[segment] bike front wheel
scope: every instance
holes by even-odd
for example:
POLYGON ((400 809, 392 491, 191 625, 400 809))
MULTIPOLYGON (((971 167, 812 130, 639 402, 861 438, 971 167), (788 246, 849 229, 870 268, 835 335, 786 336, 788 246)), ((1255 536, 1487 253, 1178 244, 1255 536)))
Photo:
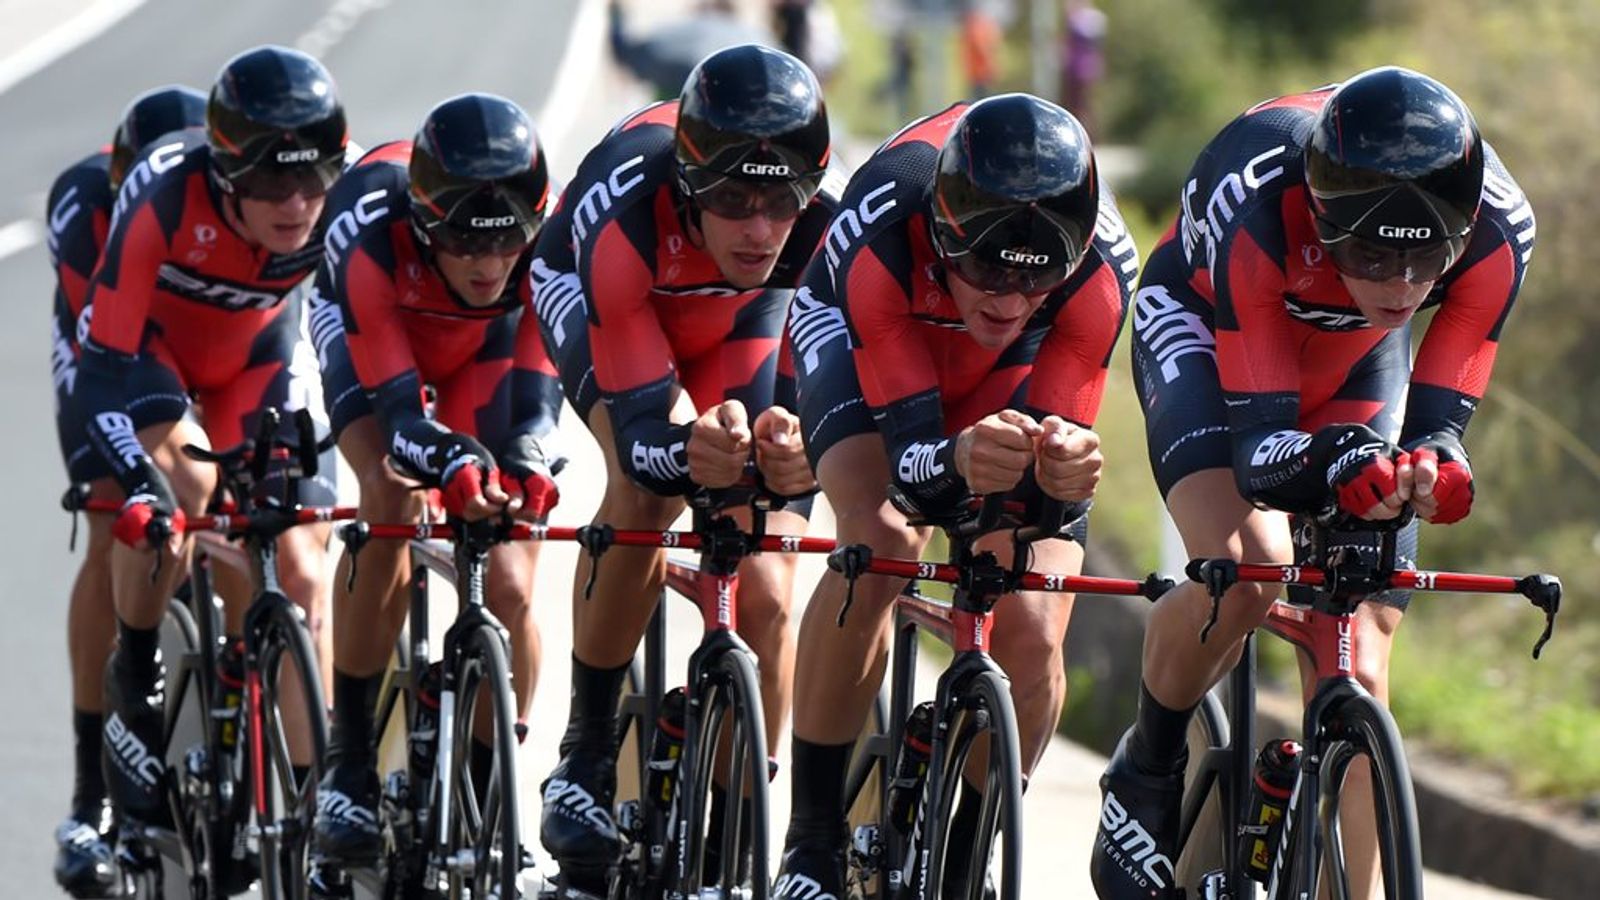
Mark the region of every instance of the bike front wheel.
MULTIPOLYGON (((1320 858, 1312 872, 1327 884, 1327 895, 1335 900, 1367 896, 1367 884, 1353 884, 1350 863, 1340 825, 1341 801, 1348 797, 1343 787, 1346 774, 1363 756, 1368 760, 1372 789, 1372 812, 1376 825, 1378 862, 1386 900, 1419 900, 1422 896, 1422 866, 1414 790, 1401 739, 1391 713, 1375 699, 1364 694, 1350 697, 1334 712, 1332 733, 1337 737, 1324 755, 1320 781, 1325 787, 1317 813, 1323 836, 1312 856, 1320 858)), ((1353 807, 1345 812, 1364 816, 1368 812, 1353 807)))
POLYGON ((740 650, 730 650, 720 655, 700 697, 699 727, 685 748, 684 760, 687 764, 679 809, 684 811, 686 827, 678 831, 685 843, 679 875, 680 889, 684 896, 748 900, 765 900, 769 892, 768 853, 769 788, 765 722, 754 655, 740 650), (726 793, 720 822, 709 822, 712 783, 723 785, 726 793), (714 847, 707 837, 708 831, 718 836, 714 847))
POLYGON ((958 704, 947 750, 937 772, 929 771, 932 806, 926 819, 929 845, 927 863, 917 877, 929 880, 922 896, 957 900, 985 900, 991 863, 998 857, 1000 876, 998 891, 999 900, 1017 900, 1021 894, 1021 855, 1022 841, 1020 741, 1008 681, 996 671, 978 672, 952 702, 958 704), (951 830, 967 764, 982 738, 987 738, 987 762, 981 802, 970 846, 957 845, 951 842, 951 830))
POLYGON ((261 677, 261 733, 251 736, 260 747, 259 777, 252 789, 265 792, 257 802, 261 894, 264 900, 305 900, 309 895, 307 872, 312 821, 316 808, 316 792, 328 739, 327 710, 316 657, 302 611, 285 601, 272 614, 257 658, 261 677), (310 764, 298 767, 292 760, 289 730, 284 719, 282 701, 289 691, 297 691, 309 725, 310 764), (284 664, 291 664, 296 676, 291 678, 284 664))
MULTIPOLYGON (((482 625, 465 633, 456 665, 451 757, 444 784, 448 793, 448 825, 444 861, 452 900, 493 897, 508 898, 520 897, 521 847, 519 840, 515 759, 517 718, 504 639, 496 629, 482 625), (493 736, 486 768, 480 752, 478 765, 474 765, 474 734, 485 729, 474 724, 484 714, 492 718, 487 729, 493 736)), ((447 716, 441 705, 441 724, 447 716)))

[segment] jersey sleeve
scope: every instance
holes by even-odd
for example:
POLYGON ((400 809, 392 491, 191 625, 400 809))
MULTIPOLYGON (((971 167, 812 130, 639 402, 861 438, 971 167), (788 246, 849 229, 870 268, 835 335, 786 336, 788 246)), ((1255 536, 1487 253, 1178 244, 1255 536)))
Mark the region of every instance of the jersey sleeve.
POLYGON ((1245 215, 1219 245, 1211 273, 1216 302, 1216 333, 1219 374, 1233 440, 1233 470, 1241 495, 1253 502, 1293 512, 1315 510, 1323 505, 1329 491, 1312 460, 1311 436, 1299 430, 1300 350, 1284 300, 1284 271, 1269 249, 1281 239, 1281 225, 1271 204, 1261 204, 1245 215))
POLYGON ((1087 277, 1073 290, 1056 314, 1037 356, 1027 395, 1028 412, 1036 417, 1055 415, 1085 427, 1093 427, 1102 400, 1111 354, 1122 329, 1130 299, 1128 284, 1095 250, 1088 266, 1087 277))
POLYGON ((673 424, 669 419, 677 376, 671 346, 650 301, 655 276, 649 260, 639 248, 653 243, 654 229, 648 204, 635 204, 604 224, 578 247, 578 273, 583 292, 589 299, 589 343, 597 385, 611 420, 619 464, 628 477, 649 491, 666 497, 689 494, 696 488, 689 476, 686 450, 691 426, 673 424))
MULTIPOLYGON (((555 366, 546 350, 538 318, 525 301, 517 328, 511 377, 511 422, 505 447, 492 448, 506 467, 526 469, 549 461, 550 450, 542 446, 555 432, 563 400, 560 380, 555 366)), ((528 300, 527 278, 523 280, 524 301, 528 300)))
POLYGON ((889 229, 850 257, 847 266, 837 273, 839 299, 851 331, 854 363, 864 399, 872 411, 890 453, 890 467, 895 486, 920 509, 930 512, 947 510, 964 500, 970 492, 955 465, 955 438, 945 437, 937 364, 917 333, 905 286, 888 270, 883 254, 896 252, 885 245, 905 238, 889 229))
POLYGON ((1404 447, 1440 432, 1461 438, 1488 385, 1498 349, 1499 336, 1516 300, 1532 250, 1535 225, 1531 209, 1514 185, 1496 194, 1494 178, 1486 184, 1485 209, 1508 207, 1515 222, 1494 221, 1482 223, 1461 264, 1461 274, 1453 278, 1420 346, 1412 376, 1401 442, 1404 447))

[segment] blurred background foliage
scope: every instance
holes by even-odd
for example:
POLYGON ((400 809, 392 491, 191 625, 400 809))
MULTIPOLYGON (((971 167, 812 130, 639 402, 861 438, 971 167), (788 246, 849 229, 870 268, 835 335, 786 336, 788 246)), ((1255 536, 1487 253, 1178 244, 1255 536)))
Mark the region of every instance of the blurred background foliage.
MULTIPOLYGON (((1462 525, 1423 528, 1423 563, 1426 568, 1516 573, 1538 570, 1561 574, 1568 591, 1557 637, 1537 664, 1527 655, 1542 622, 1521 598, 1419 597, 1400 634, 1393 666, 1394 706, 1404 732, 1504 771, 1523 792, 1576 799, 1600 793, 1600 640, 1600 400, 1600 309, 1588 242, 1600 232, 1600 5, 1590 0, 1511 4, 1489 0, 1354 0, 1342 3, 1282 3, 1275 0, 1101 0, 1107 17, 1106 72, 1096 100, 1102 158, 1123 147, 1138 161, 1117 184, 1121 208, 1145 255, 1174 218, 1181 183, 1198 151, 1230 119, 1262 99, 1334 82, 1373 65, 1400 64, 1427 72, 1451 86, 1472 108, 1485 135, 1529 197, 1538 221, 1537 243, 1527 280, 1504 332, 1491 388, 1466 437, 1479 488, 1473 515, 1462 525)), ((1109 467, 1096 508, 1095 537, 1132 572, 1158 566, 1161 518, 1128 369, 1125 330, 1099 423, 1109 467)), ((828 94, 835 118, 859 138, 876 141, 902 124, 880 89, 890 65, 882 3, 874 0, 832 0, 849 50, 828 94)), ((1056 29, 1055 4, 1019 0, 1008 8, 1001 90, 1030 90, 1034 84, 1030 58, 1037 28, 1056 29)), ((951 49, 941 102, 920 101, 922 114, 964 95, 951 49)))

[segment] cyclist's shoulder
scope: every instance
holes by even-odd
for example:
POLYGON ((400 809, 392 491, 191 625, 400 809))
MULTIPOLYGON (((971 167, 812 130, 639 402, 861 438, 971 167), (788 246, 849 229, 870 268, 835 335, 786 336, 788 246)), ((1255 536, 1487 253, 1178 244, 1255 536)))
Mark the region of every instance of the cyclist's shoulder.
POLYGON ((591 242, 610 222, 625 218, 646 222, 653 219, 653 201, 662 190, 670 190, 675 176, 675 157, 671 128, 642 126, 613 131, 587 154, 563 193, 560 212, 570 224, 572 236, 578 243, 591 242))
POLYGON ((203 133, 198 128, 172 134, 171 139, 159 141, 135 162, 126 174, 115 201, 114 219, 125 219, 130 211, 146 205, 156 205, 163 216, 180 216, 198 195, 190 190, 194 181, 209 178, 210 149, 203 133))
POLYGON ((109 182, 110 147, 106 146, 70 164, 55 177, 48 193, 48 205, 52 210, 64 198, 70 194, 75 202, 86 204, 102 204, 108 206, 115 199, 109 182))
POLYGON ((340 177, 328 194, 323 219, 324 260, 330 266, 337 266, 345 261, 352 246, 385 245, 391 241, 391 226, 409 210, 409 184, 407 169, 411 146, 408 140, 376 146, 340 177))

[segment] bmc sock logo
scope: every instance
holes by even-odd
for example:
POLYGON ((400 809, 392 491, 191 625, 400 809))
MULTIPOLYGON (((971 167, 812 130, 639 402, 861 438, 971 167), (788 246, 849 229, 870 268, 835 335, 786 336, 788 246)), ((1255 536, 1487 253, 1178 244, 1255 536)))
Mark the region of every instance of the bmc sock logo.
POLYGON ((815 879, 800 873, 782 873, 774 886, 774 897, 778 900, 838 900, 834 894, 823 890, 822 885, 815 879))
POLYGON ((149 788, 154 789, 158 784, 163 772, 163 764, 160 758, 153 754, 147 744, 130 730, 117 713, 113 712, 105 721, 104 730, 106 745, 111 751, 118 768, 131 778, 149 788))
POLYGON ((1150 832, 1137 820, 1132 818, 1113 793, 1107 791, 1102 808, 1100 843, 1102 848, 1117 865, 1142 887, 1168 888, 1173 879, 1173 864, 1167 856, 1156 852, 1156 842, 1150 832))

